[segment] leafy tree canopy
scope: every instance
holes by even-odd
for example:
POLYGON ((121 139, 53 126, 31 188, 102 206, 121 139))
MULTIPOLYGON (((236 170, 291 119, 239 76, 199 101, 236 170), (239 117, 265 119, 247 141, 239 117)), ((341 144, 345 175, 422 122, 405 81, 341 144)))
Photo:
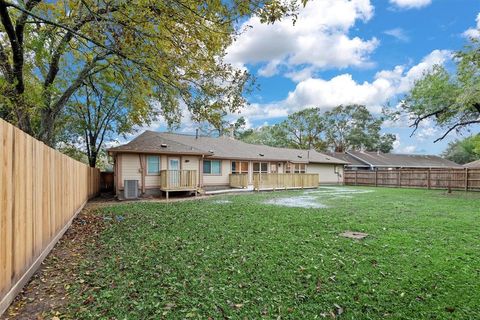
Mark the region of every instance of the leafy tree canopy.
POLYGON ((413 121, 412 127, 416 130, 422 121, 431 120, 438 126, 444 130, 443 134, 434 141, 440 141, 453 131, 459 131, 480 124, 480 48, 478 40, 472 39, 470 44, 463 50, 458 52, 454 55, 456 66, 455 74, 451 74, 442 66, 437 65, 416 82, 412 90, 405 98, 402 104, 403 111, 409 114, 413 121))
POLYGON ((474 135, 464 139, 455 141, 449 143, 447 148, 441 155, 446 158, 459 164, 463 164, 471 162, 480 159, 480 135, 474 135))
POLYGON ((237 22, 245 16, 256 14, 266 23, 272 23, 286 16, 294 17, 299 5, 305 5, 306 0, 212 0, 208 1, 186 0, 153 1, 147 0, 79 0, 64 1, 28 0, 20 1, 0 0, 0 115, 29 133, 49 144, 54 145, 59 123, 65 112, 66 105, 89 77, 102 73, 106 70, 115 70, 115 77, 108 79, 109 86, 126 88, 134 107, 146 110, 151 107, 152 100, 160 101, 160 114, 172 126, 180 121, 180 103, 184 104, 195 120, 215 121, 224 111, 235 112, 246 103, 243 95, 250 87, 250 76, 244 71, 235 69, 223 61, 225 50, 235 37, 237 22))
POLYGON ((364 105, 348 105, 337 107, 323 114, 319 108, 310 108, 291 114, 287 119, 280 123, 272 126, 264 126, 258 129, 249 129, 239 136, 242 141, 253 143, 259 143, 273 146, 306 149, 314 149, 320 151, 328 150, 342 152, 352 150, 381 151, 388 153, 393 149, 393 143, 396 139, 394 135, 380 133, 384 118, 372 115, 364 105))
POLYGON ((393 149, 393 143, 396 139, 393 134, 381 134, 381 126, 384 120, 383 117, 376 117, 371 114, 365 106, 361 105, 349 105, 345 106, 339 106, 325 113, 325 139, 330 148, 337 152, 342 152, 352 150, 381 151, 387 153, 393 149))

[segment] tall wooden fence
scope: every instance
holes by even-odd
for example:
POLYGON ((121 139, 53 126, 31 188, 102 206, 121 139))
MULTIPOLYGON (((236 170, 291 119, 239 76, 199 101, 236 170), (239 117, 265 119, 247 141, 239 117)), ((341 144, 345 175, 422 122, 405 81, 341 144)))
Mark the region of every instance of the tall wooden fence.
POLYGON ((345 171, 344 176, 344 184, 349 185, 377 186, 396 187, 405 187, 435 189, 450 189, 470 191, 480 191, 480 169, 472 169, 468 168, 452 169, 444 168, 446 169, 403 169, 389 170, 367 171, 345 171))
POLYGON ((96 195, 99 190, 99 171, 70 158, 51 148, 4 121, 0 118, 0 315, 3 313, 18 292, 28 280, 57 241, 68 228, 74 216, 84 205, 88 199, 96 195))

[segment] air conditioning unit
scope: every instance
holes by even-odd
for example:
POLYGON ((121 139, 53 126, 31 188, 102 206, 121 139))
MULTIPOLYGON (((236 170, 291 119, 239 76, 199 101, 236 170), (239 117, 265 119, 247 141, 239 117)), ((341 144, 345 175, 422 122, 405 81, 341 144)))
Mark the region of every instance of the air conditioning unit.
POLYGON ((124 198, 127 199, 134 199, 138 198, 138 180, 124 180, 124 198))

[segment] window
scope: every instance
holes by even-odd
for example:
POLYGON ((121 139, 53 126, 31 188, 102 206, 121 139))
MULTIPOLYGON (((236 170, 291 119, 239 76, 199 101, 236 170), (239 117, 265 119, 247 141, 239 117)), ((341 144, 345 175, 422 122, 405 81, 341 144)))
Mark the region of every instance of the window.
POLYGON ((204 160, 203 163, 203 173, 206 174, 217 174, 217 175, 221 174, 221 161, 219 160, 204 160))
POLYGON ((234 174, 248 173, 248 162, 242 161, 232 161, 231 166, 231 172, 234 174))
POLYGON ((306 171, 306 164, 300 163, 287 163, 286 168, 286 173, 305 173, 306 171))
POLYGON ((152 175, 158 175, 160 171, 160 157, 158 156, 147 156, 147 174, 152 175))
POLYGON ((253 165, 253 172, 256 173, 268 173, 268 163, 266 162, 254 162, 253 165))
POLYGON ((295 167, 295 173, 305 173, 306 171, 306 164, 296 164, 295 167))

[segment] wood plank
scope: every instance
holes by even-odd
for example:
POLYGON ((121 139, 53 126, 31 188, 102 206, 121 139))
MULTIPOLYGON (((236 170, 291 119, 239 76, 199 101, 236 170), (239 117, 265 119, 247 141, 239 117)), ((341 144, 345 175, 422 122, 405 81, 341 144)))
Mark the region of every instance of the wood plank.
POLYGON ((12 268, 13 258, 12 242, 13 234, 13 174, 13 127, 7 126, 5 122, 0 122, 0 209, 0 298, 6 293, 11 285, 12 268))
POLYGON ((50 148, 0 118, 0 316, 23 285, 33 273, 42 260, 48 253, 55 242, 67 228, 72 218, 90 197, 95 195, 99 190, 99 170, 93 169, 50 148))

